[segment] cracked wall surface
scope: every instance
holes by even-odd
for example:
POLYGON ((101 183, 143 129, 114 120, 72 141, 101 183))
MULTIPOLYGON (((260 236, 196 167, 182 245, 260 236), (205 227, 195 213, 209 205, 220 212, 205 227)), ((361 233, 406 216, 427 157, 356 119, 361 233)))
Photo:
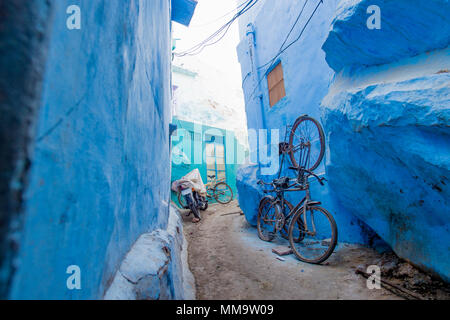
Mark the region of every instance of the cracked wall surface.
POLYGON ((0 165, 0 299, 7 298, 16 266, 15 260, 21 244, 19 236, 23 226, 23 211, 24 193, 28 184, 28 177, 32 155, 33 139, 33 133, 36 123, 36 117, 39 111, 42 82, 48 41, 48 30, 51 19, 51 1, 39 0, 31 2, 24 0, 10 1, 0 0, 0 148, 1 152, 0 165))
POLYGON ((450 282, 450 266, 448 257, 450 250, 449 181, 450 171, 450 18, 442 12, 448 12, 450 3, 446 0, 432 1, 391 1, 342 1, 334 19, 330 33, 323 47, 329 64, 337 72, 328 94, 324 99, 322 117, 327 137, 330 156, 327 160, 327 171, 330 185, 342 205, 367 224, 391 246, 398 256, 450 282), (380 5, 382 17, 381 30, 370 30, 365 27, 367 3, 380 5))

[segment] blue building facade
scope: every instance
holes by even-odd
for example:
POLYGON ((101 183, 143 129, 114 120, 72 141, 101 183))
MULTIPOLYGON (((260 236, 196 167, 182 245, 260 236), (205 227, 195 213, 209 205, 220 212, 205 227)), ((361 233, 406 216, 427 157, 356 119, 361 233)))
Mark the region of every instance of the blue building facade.
MULTIPOLYGON (((449 18, 438 13, 448 11, 449 1, 395 1, 318 1, 260 1, 249 14, 240 18, 240 43, 237 49, 241 65, 248 123, 248 129, 280 129, 282 139, 286 125, 292 124, 299 115, 307 114, 321 120, 326 133, 326 152, 324 165, 317 170, 330 181, 325 187, 312 184, 312 196, 335 215, 339 231, 339 241, 372 245, 389 245, 399 256, 428 271, 435 273, 446 281, 450 279, 449 253, 450 247, 449 229, 450 225, 447 182, 449 165, 449 66, 448 48, 450 37, 449 18), (369 7, 375 5, 381 9, 381 29, 369 28, 367 20, 374 14, 369 7), (279 64, 284 85, 281 91, 271 80, 272 72, 279 64)), ((261 178, 269 180, 273 177, 261 175, 261 164, 241 168, 238 172, 237 184, 240 203, 250 223, 255 224, 258 202, 262 195, 256 181, 261 178)), ((253 151, 259 152, 254 144, 253 151)))
POLYGON ((20 90, 17 84, 35 77, 42 79, 32 96, 36 112, 30 127, 26 128, 28 140, 24 147, 29 151, 25 156, 11 160, 16 169, 27 165, 26 179, 18 181, 22 199, 19 207, 9 217, 7 232, 1 264, 2 296, 14 299, 97 299, 102 298, 126 254, 141 234, 167 228, 169 214, 170 182, 170 160, 169 127, 171 116, 171 19, 188 25, 197 2, 185 0, 131 1, 75 0, 42 1, 23 2, 24 12, 34 12, 30 23, 43 40, 40 46, 17 43, 13 50, 41 54, 41 67, 36 73, 17 75, 19 82, 2 83, 2 92, 20 90), (76 265, 81 272, 81 287, 71 291, 67 285, 68 267, 76 265), (80 29, 67 28, 68 7, 75 4, 80 8, 80 29))

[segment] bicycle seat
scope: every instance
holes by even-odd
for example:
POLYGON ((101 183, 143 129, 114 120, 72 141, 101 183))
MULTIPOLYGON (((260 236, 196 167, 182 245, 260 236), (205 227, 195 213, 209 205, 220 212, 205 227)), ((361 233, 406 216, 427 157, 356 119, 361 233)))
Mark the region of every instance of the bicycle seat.
POLYGON ((285 189, 289 187, 289 182, 290 178, 288 177, 282 177, 280 178, 273 181, 273 182, 275 186, 280 187, 285 189))
POLYGON ((282 153, 287 153, 289 149, 289 143, 285 142, 280 142, 279 145, 279 155, 284 154, 282 153))
POLYGON ((216 177, 215 175, 208 175, 208 177, 212 179, 216 177))

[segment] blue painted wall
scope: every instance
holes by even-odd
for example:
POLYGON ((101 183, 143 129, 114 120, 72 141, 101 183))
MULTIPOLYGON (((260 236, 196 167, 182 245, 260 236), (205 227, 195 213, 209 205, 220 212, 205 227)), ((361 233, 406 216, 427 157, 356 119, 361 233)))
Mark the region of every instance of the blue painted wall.
POLYGON ((17 235, 19 242, 16 271, 10 290, 10 299, 100 299, 125 255, 140 234, 167 226, 170 175, 169 133, 171 88, 171 4, 170 0, 150 1, 54 0, 54 18, 51 22, 50 42, 37 130, 35 135, 33 156, 31 160, 30 183, 24 198, 24 231, 17 235), (66 29, 67 7, 73 4, 80 5, 82 16, 82 30, 70 30, 66 29), (81 269, 81 290, 69 291, 66 286, 68 265, 78 265, 81 269))
MULTIPOLYGON (((293 124, 300 115, 307 114, 319 120, 321 113, 320 104, 328 91, 328 87, 334 75, 333 70, 326 64, 325 55, 321 48, 327 36, 338 1, 326 1, 318 7, 316 13, 312 15, 319 1, 308 1, 298 22, 286 44, 291 43, 300 33, 310 18, 302 37, 273 61, 306 1, 283 1, 262 1, 239 20, 241 41, 237 49, 242 71, 244 96, 249 129, 280 129, 280 139, 284 139, 285 127, 293 124), (270 70, 270 62, 281 62, 283 67, 286 96, 274 106, 270 108, 268 92, 267 74, 270 70), (259 68, 257 74, 252 67, 248 38, 248 23, 253 25, 255 37, 255 52, 253 58, 259 68), (261 101, 257 95, 257 85, 261 87, 261 101), (275 24, 274 21, 283 21, 275 24)), ((339 230, 339 241, 374 245, 382 242, 365 223, 343 208, 334 195, 334 191, 327 186, 322 187, 316 183, 311 184, 312 199, 320 201, 335 217, 339 230)), ((261 197, 260 188, 256 183, 258 179, 271 180, 274 176, 262 176, 258 166, 246 166, 238 170, 237 183, 240 205, 250 223, 256 225, 257 206, 261 197)), ((289 198, 293 204, 303 199, 304 193, 298 193, 289 198)), ((318 169, 317 173, 326 174, 323 163, 318 169)), ((258 152, 257 148, 250 146, 252 152, 258 152)))

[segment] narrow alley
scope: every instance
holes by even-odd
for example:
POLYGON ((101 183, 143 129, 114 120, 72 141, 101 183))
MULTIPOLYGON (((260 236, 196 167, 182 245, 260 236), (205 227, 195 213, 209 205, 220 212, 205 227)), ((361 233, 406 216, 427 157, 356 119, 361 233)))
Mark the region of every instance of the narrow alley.
POLYGON ((0 0, 0 300, 142 300, 166 314, 213 308, 224 299, 239 312, 249 299, 257 306, 271 304, 274 317, 282 311, 287 300, 359 300, 450 300, 450 13, 450 0, 0 0), (169 300, 166 305, 150 301, 169 300))

